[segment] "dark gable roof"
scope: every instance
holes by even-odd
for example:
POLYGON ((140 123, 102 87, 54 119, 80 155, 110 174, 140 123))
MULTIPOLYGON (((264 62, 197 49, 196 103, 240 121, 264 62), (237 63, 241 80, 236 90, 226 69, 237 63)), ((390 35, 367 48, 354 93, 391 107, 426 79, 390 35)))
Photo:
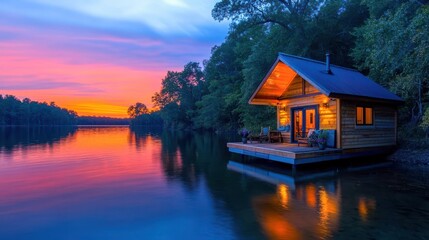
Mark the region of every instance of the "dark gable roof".
POLYGON ((326 63, 310 59, 279 53, 278 59, 287 65, 299 74, 299 75, 326 95, 330 97, 361 97, 400 102, 404 101, 401 98, 386 89, 365 76, 356 70, 337 66, 331 64, 330 67, 333 74, 328 74, 326 71, 326 63))

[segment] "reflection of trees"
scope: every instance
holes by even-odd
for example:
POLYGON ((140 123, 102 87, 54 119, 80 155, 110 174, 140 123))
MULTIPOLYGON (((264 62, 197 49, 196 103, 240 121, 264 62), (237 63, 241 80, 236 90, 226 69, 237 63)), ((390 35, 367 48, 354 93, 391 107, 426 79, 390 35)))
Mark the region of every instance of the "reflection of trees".
POLYGON ((162 141, 161 158, 163 170, 168 180, 181 180, 187 189, 191 190, 196 187, 199 178, 202 172, 201 166, 197 161, 198 158, 197 141, 201 141, 201 135, 187 132, 164 132, 162 135, 162 141))
POLYGON ((134 126, 130 126, 130 131, 128 137, 128 143, 131 145, 135 145, 138 150, 142 149, 142 147, 146 144, 148 140, 148 136, 159 138, 162 132, 162 127, 154 127, 134 126))
POLYGON ((259 181, 255 179, 228 171, 226 165, 231 157, 226 148, 226 142, 220 138, 209 133, 163 132, 162 137, 162 150, 161 157, 163 171, 169 181, 181 181, 188 190, 192 191, 204 182, 214 201, 214 207, 223 211, 227 211, 233 220, 231 224, 239 236, 245 239, 263 239, 267 238, 275 239, 284 238, 299 239, 318 236, 329 237, 338 227, 341 200, 340 187, 335 179, 298 184, 295 189, 290 189, 285 185, 276 185, 259 181))
POLYGON ((274 188, 269 185, 259 181, 255 181, 248 185, 247 184, 248 179, 236 174, 231 174, 226 167, 230 155, 225 147, 227 142, 211 133, 179 132, 164 132, 162 135, 162 145, 161 158, 163 171, 168 181, 178 181, 182 182, 188 191, 193 191, 202 183, 206 184, 214 202, 214 208, 228 211, 232 215, 233 221, 232 225, 240 236, 244 236, 244 239, 264 239, 262 232, 257 231, 260 227, 253 212, 251 204, 251 196, 263 192, 271 192, 274 188))
POLYGON ((0 127, 0 150, 8 153, 12 152, 13 149, 17 148, 21 148, 25 149, 27 146, 34 145, 45 145, 52 146, 54 143, 66 138, 74 135, 77 128, 72 126, 52 127, 45 126, 43 127, 39 126, 37 127, 0 127))
MULTIPOLYGON (((219 215, 225 214, 233 219, 229 223, 241 239, 328 239, 333 238, 350 239, 354 238, 367 239, 371 236, 376 237, 380 229, 388 230, 394 233, 396 229, 403 229, 410 228, 416 224, 416 218, 429 211, 428 204, 416 207, 422 211, 413 210, 414 206, 407 205, 414 202, 413 195, 403 195, 401 199, 391 199, 395 194, 396 189, 380 189, 380 185, 373 182, 385 182, 391 188, 399 184, 393 180, 390 184, 385 174, 370 176, 354 173, 340 174, 334 177, 325 177, 303 182, 296 182, 294 188, 284 184, 273 184, 230 171, 226 167, 228 160, 232 156, 227 152, 226 141, 210 133, 202 133, 164 132, 161 136, 162 143, 161 158, 163 171, 168 181, 182 183, 188 191, 193 192, 204 183, 213 199, 213 207, 219 215), (403 218, 403 214, 415 217, 413 218, 403 218), (398 205, 403 207, 404 211, 398 210, 398 205), (370 230, 367 226, 374 226, 370 230), (382 208, 378 206, 389 206, 382 208)), ((421 232, 413 233, 416 238, 425 235, 426 228, 421 228, 421 232)), ((421 225, 428 224, 429 218, 419 217, 421 225)), ((397 235, 406 238, 405 231, 397 235)), ((418 192, 415 186, 413 192, 418 192)), ((395 238, 394 234, 389 237, 395 238)), ((409 176, 408 181, 413 177, 409 176)))

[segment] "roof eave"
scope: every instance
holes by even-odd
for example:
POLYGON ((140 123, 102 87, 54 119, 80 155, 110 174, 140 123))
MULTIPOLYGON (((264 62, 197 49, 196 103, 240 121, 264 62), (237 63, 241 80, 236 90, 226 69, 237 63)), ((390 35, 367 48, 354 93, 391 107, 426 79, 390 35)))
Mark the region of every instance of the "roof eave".
POLYGON ((402 103, 406 102, 398 97, 399 99, 396 100, 394 99, 378 98, 363 96, 354 95, 337 93, 332 93, 328 95, 328 97, 335 98, 351 100, 364 100, 368 101, 377 102, 388 103, 397 105, 404 104, 402 103))
POLYGON ((249 101, 249 104, 254 105, 264 105, 273 106, 278 105, 280 101, 277 99, 252 99, 252 101, 249 101))
POLYGON ((277 65, 280 60, 280 58, 278 57, 266 75, 263 80, 259 85, 252 95, 248 101, 248 104, 255 104, 253 103, 252 103, 254 98, 259 91, 268 79, 271 74, 277 65))
MULTIPOLYGON (((280 60, 281 61, 292 69, 300 76, 305 80, 318 89, 319 91, 328 96, 332 93, 326 89, 318 84, 305 74, 297 69, 296 67, 285 59, 282 59, 279 54, 278 60, 280 60)), ((282 54, 287 56, 289 56, 286 54, 282 54)))

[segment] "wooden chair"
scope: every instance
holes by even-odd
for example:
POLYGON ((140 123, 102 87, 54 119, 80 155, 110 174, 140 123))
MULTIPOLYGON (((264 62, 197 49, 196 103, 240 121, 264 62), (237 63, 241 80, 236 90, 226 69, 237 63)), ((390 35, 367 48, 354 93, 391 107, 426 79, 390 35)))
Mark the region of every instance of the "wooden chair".
POLYGON ((297 138, 298 146, 300 146, 300 144, 308 144, 308 137, 316 130, 314 129, 309 129, 309 130, 306 136, 300 137, 298 136, 297 138))
POLYGON ((265 142, 263 141, 270 142, 270 127, 261 127, 261 133, 260 131, 259 139, 260 143, 265 142))
POLYGON ((269 134, 269 141, 272 143, 277 142, 281 143, 282 141, 282 136, 280 131, 275 130, 271 130, 269 134))

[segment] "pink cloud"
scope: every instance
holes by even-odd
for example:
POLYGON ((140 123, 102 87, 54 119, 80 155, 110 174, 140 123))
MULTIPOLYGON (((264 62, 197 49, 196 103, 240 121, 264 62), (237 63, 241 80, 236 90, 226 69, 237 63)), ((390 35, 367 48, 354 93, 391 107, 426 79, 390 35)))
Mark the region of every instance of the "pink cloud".
POLYGON ((63 19, 53 20, 49 18, 37 17, 24 11, 22 15, 6 14, 6 22, 0 25, 0 94, 9 94, 14 95, 21 99, 27 97, 33 100, 50 102, 54 101, 57 105, 75 110, 81 115, 118 116, 124 117, 128 106, 137 102, 142 102, 151 107, 151 97, 155 92, 160 90, 161 82, 168 70, 179 71, 188 61, 201 61, 209 56, 213 43, 204 39, 193 39, 188 36, 166 37, 153 32, 149 29, 139 29, 142 25, 117 22, 105 22, 101 19, 93 23, 81 15, 77 22, 76 17, 71 15, 63 19))
MULTIPOLYGON (((0 57, 0 80, 0 94, 11 94, 21 98, 28 97, 34 100, 51 102, 52 100, 61 106, 67 107, 73 110, 76 105, 78 113, 83 114, 113 116, 107 105, 116 110, 120 108, 125 109, 122 114, 115 112, 114 116, 126 116, 126 109, 130 105, 139 101, 151 107, 151 97, 155 91, 159 91, 161 79, 165 76, 165 71, 160 69, 150 70, 133 66, 128 67, 106 63, 89 63, 69 64, 75 58, 92 58, 83 52, 60 51, 35 48, 24 43, 0 43, 0 51, 3 53, 0 57), (93 106, 87 111, 79 112, 79 106, 83 106, 86 101, 86 106, 93 106), (104 107, 97 109, 96 105, 104 107)), ((143 65, 152 63, 141 61, 143 65)))

